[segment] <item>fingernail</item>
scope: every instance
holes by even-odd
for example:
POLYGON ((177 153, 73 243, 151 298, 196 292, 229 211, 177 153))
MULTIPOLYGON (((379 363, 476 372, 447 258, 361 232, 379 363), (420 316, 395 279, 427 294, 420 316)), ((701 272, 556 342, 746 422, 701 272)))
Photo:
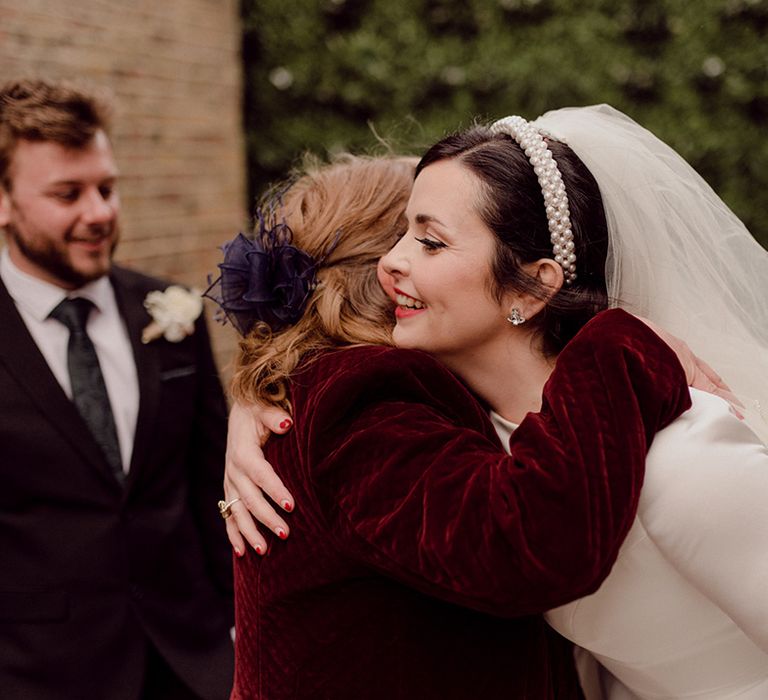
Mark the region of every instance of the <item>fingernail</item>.
POLYGON ((284 419, 279 425, 280 429, 285 430, 287 430, 292 425, 292 421, 289 419, 284 419))
POLYGON ((282 503, 282 508, 287 512, 292 512, 293 508, 293 506, 291 502, 285 499, 282 503))
POLYGON ((258 555, 262 555, 263 554, 263 550, 261 546, 257 545, 254 549, 258 555))
POLYGON ((239 548, 235 547, 234 550, 234 554, 239 558, 243 556, 243 553, 239 548))
POLYGON ((287 535, 286 531, 282 528, 277 528, 275 531, 277 535, 280 539, 286 539, 288 535, 287 535))

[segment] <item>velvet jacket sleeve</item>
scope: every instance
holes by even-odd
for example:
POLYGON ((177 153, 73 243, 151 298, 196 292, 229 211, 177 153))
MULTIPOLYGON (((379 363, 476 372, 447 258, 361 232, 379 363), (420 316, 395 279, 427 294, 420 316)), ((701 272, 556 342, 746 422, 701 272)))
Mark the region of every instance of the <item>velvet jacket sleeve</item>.
POLYGON ((527 416, 511 439, 511 457, 503 453, 484 410, 446 370, 423 353, 383 348, 360 348, 330 353, 310 364, 295 386, 296 428, 307 479, 313 483, 338 546, 357 559, 427 594, 495 615, 515 616, 540 612, 594 591, 608 573, 634 517, 644 471, 644 458, 653 435, 691 405, 684 375, 675 355, 643 324, 622 311, 608 311, 591 321, 563 352, 545 389, 542 411, 527 416))

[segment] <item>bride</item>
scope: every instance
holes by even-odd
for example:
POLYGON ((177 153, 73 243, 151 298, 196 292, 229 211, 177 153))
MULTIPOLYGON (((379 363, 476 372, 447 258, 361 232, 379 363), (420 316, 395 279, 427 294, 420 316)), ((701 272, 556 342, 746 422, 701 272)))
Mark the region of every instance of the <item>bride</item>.
POLYGON ((637 516, 612 573, 596 594, 549 612, 546 619, 565 636, 592 652, 602 665, 597 678, 607 698, 639 698, 768 698, 768 506, 763 496, 768 483, 766 404, 768 397, 768 256, 703 180, 671 149, 625 116, 605 106, 551 112, 534 123, 570 145, 598 181, 611 237, 606 272, 609 295, 617 304, 650 319, 679 336, 720 372, 741 400, 744 422, 734 419, 723 400, 692 390, 693 408, 655 437, 646 465, 647 472, 637 516))
MULTIPOLYGON (((768 694, 768 508, 764 496, 768 482, 765 411, 768 389, 768 256, 697 174, 673 151, 625 116, 605 106, 553 111, 531 124, 515 117, 449 137, 431 148, 419 164, 408 211, 409 231, 382 261, 398 308, 394 339, 399 346, 426 350, 454 370, 494 408, 497 430, 508 435, 527 412, 539 409, 542 386, 558 350, 591 313, 609 303, 638 313, 679 336, 721 373, 738 398, 740 416, 723 400, 692 390, 693 408, 657 435, 648 457, 646 480, 634 523, 611 574, 596 593, 547 613, 548 622, 599 660, 597 669, 585 662, 583 679, 591 696, 613 698, 765 698, 768 694), (467 263, 485 243, 481 234, 491 234, 497 256, 492 294, 515 296, 508 317, 516 332, 502 346, 468 356, 455 353, 457 327, 464 334, 484 330, 466 286, 467 263), (500 383, 516 388, 494 401, 500 383), (443 321, 457 318, 464 322, 452 326, 443 321)), ((226 488, 229 499, 247 490, 243 478, 231 465, 226 488)), ((290 497, 274 482, 266 487, 281 503, 290 497)))

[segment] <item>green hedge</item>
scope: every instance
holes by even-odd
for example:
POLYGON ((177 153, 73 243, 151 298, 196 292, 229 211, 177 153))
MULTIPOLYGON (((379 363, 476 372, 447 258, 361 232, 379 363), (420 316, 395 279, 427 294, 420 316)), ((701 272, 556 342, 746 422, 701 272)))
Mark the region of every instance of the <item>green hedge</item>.
POLYGON ((606 101, 631 115, 677 149, 698 170, 739 215, 762 244, 768 245, 768 140, 762 130, 768 119, 768 0, 243 0, 244 54, 246 77, 245 111, 251 195, 286 172, 302 152, 379 151, 378 134, 398 149, 416 153, 444 134, 479 117, 491 118, 517 112, 531 119, 547 109, 606 101))

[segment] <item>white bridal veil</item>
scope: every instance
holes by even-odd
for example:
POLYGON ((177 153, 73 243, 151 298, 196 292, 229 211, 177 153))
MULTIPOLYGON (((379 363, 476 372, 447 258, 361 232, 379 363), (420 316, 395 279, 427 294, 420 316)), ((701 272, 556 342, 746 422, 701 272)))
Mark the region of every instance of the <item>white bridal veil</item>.
POLYGON ((581 108, 569 108, 548 112, 533 123, 569 145, 591 171, 598 184, 604 203, 610 239, 607 269, 608 292, 613 304, 647 318, 681 338, 723 377, 746 407, 746 418, 752 428, 768 443, 768 254, 754 239, 743 224, 686 161, 663 142, 622 113, 604 104, 581 108))

